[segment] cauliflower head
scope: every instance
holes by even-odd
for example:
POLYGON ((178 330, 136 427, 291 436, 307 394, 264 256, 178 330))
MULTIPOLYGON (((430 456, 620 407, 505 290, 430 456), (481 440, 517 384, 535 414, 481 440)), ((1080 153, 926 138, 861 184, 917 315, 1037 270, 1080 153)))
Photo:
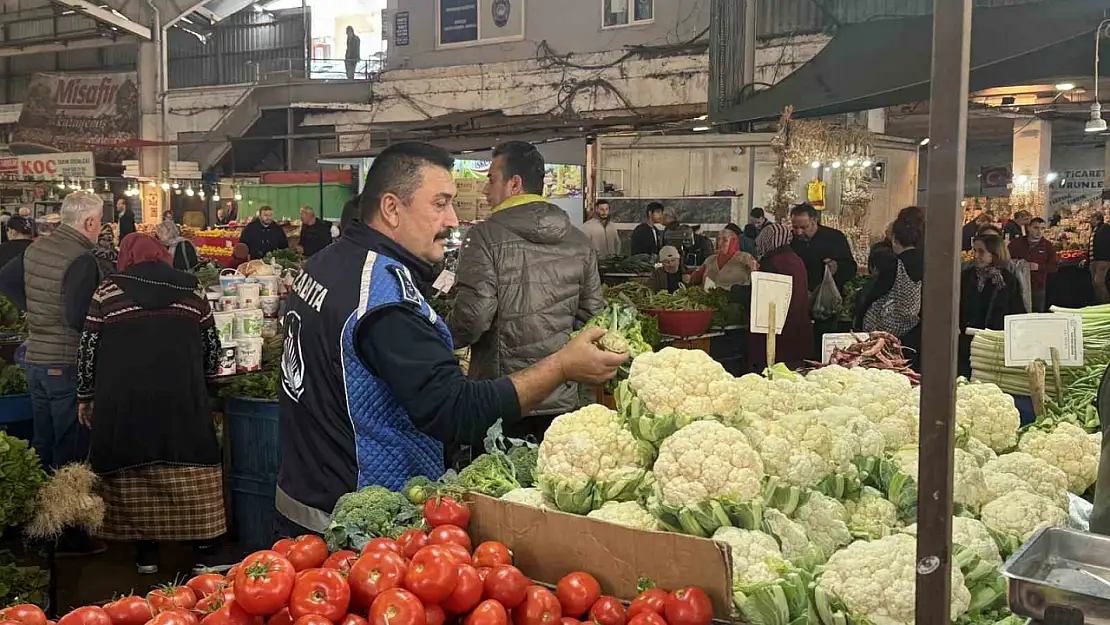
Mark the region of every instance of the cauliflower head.
POLYGON ((1002 551, 1011 551, 1043 527, 1066 524, 1068 513, 1053 502, 1040 495, 1024 490, 1016 490, 1005 494, 983 506, 980 518, 984 525, 997 534, 1014 538, 1018 542, 1012 542, 1002 551))
MULTIPOLYGON (((832 555, 818 581, 815 602, 827 601, 823 594, 840 599, 850 616, 865 618, 878 625, 910 625, 915 621, 916 539, 906 534, 896 534, 873 541, 857 541, 832 555)), ((959 567, 953 566, 951 570, 951 596, 950 617, 953 621, 966 612, 970 604, 971 596, 959 567)))
POLYGON ((803 526, 799 523, 790 519, 785 513, 773 508, 767 508, 764 512, 762 526, 762 532, 772 536, 777 540, 784 558, 796 566, 806 568, 823 563, 826 558, 809 539, 803 526))
POLYGON ((631 528, 654 531, 662 529, 659 521, 646 510, 640 503, 633 501, 625 502, 607 502, 597 509, 588 513, 587 517, 631 528))
POLYGON ((542 509, 551 507, 551 503, 539 488, 519 488, 508 492, 501 497, 501 500, 520 504, 542 509))
POLYGON ((1037 457, 1062 470, 1068 477, 1069 491, 1081 496, 1096 480, 1100 453, 1101 437, 1097 435, 1088 435, 1085 430, 1071 423, 1062 422, 1049 432, 1037 430, 1029 430, 1022 437, 1018 445, 1018 450, 1037 457))
POLYGON ((958 447, 970 453, 981 467, 998 456, 995 451, 977 438, 970 436, 966 436, 958 440, 958 447))
POLYGON ((740 585, 774 581, 780 577, 780 572, 786 568, 786 563, 776 539, 760 531, 742 529, 734 527, 721 527, 712 535, 712 539, 729 547, 732 558, 734 588, 740 585))
POLYGON ((599 507, 606 501, 623 501, 635 499, 652 457, 651 446, 636 439, 614 411, 599 405, 589 405, 576 411, 559 416, 552 423, 540 444, 535 472, 536 483, 557 509, 567 512, 583 514, 599 507))
POLYGON ((1013 449, 1018 444, 1018 430, 1020 426, 1020 416, 1012 397, 1004 392, 996 385, 989 383, 970 383, 958 385, 956 396, 956 419, 958 424, 964 426, 972 437, 979 439, 997 453, 1002 453, 1013 449))
POLYGON ((810 494, 809 498, 795 510, 793 518, 805 531, 810 541, 820 553, 820 560, 826 560, 838 549, 850 543, 853 538, 847 524, 849 517, 845 507, 840 501, 819 493, 815 492, 810 494))
MULTIPOLYGON (((986 491, 986 486, 982 470, 973 455, 957 447, 954 451, 954 485, 953 498, 955 503, 976 509, 982 504, 986 491)), ((901 449, 893 455, 893 460, 899 469, 910 476, 916 483, 918 475, 919 447, 901 449)))
POLYGON ((902 525, 899 521, 897 507, 884 497, 882 493, 872 487, 864 487, 857 502, 846 502, 845 507, 849 515, 848 526, 855 537, 873 539, 880 538, 890 534, 902 525))
MULTIPOLYGON (((998 546, 987 527, 980 521, 972 518, 960 516, 954 516, 952 520, 952 540, 954 544, 971 551, 983 561, 997 567, 1002 566, 1002 559, 999 552, 998 546)), ((906 527, 905 532, 916 536, 917 524, 906 527)))
POLYGON ((760 455, 751 447, 744 433, 715 421, 697 421, 682 429, 663 441, 653 468, 655 484, 647 506, 669 529, 709 537, 718 527, 734 525, 751 528, 757 527, 761 516, 764 468, 760 455))
POLYGON ((726 420, 729 424, 737 426, 747 420, 754 418, 776 420, 787 414, 801 410, 813 409, 820 406, 820 397, 826 398, 825 405, 829 405, 833 396, 831 392, 822 390, 801 376, 778 377, 771 379, 755 374, 747 374, 736 380, 735 387, 739 406, 726 415, 726 420))
POLYGON ((903 447, 916 444, 918 429, 918 391, 910 383, 906 376, 887 370, 868 368, 845 369, 839 366, 830 366, 818 369, 808 374, 806 379, 832 394, 831 400, 824 405, 854 406, 866 417, 883 437, 888 451, 894 451, 903 447))
POLYGON ((636 437, 657 444, 692 421, 725 414, 735 409, 736 403, 736 381, 720 364, 703 351, 668 347, 656 352, 647 352, 636 357, 631 365, 628 379, 620 384, 615 395, 622 415, 636 437))
POLYGON ((987 488, 985 502, 993 500, 1015 490, 1024 490, 1038 494, 1053 502, 1065 511, 1070 508, 1067 495, 1068 479, 1064 472, 1044 460, 1023 452, 1015 452, 1002 455, 984 465, 983 472, 987 488))

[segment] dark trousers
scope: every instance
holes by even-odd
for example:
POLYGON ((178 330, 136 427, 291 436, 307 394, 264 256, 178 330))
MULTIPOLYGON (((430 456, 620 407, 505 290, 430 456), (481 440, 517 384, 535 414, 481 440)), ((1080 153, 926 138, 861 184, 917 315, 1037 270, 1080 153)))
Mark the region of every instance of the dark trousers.
POLYGON ((1037 290, 1033 289, 1031 293, 1032 312, 1037 313, 1041 313, 1046 312, 1046 289, 1037 290))
POLYGON ((359 61, 357 60, 349 59, 345 61, 345 66, 347 78, 353 80, 355 77, 356 72, 359 61))
POLYGON ((279 512, 274 515, 274 537, 275 541, 285 538, 294 538, 303 535, 312 534, 316 533, 288 519, 279 512))
POLYGON ((43 465, 48 468, 57 468, 69 463, 87 460, 89 451, 89 430, 77 422, 77 375, 75 366, 46 366, 27 364, 28 384, 32 402, 34 433, 32 444, 43 465))

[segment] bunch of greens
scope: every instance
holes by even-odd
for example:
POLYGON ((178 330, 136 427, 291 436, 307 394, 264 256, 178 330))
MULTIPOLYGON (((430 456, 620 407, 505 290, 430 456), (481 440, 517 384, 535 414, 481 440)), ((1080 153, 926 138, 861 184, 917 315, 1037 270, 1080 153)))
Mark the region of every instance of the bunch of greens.
POLYGON ((710 307, 701 302, 702 297, 694 294, 696 290, 705 293, 699 288, 680 288, 673 294, 665 291, 661 291, 651 296, 642 310, 692 311, 703 310, 708 310, 710 307))
POLYGON ((46 475, 36 453, 26 441, 10 436, 0 430, 0 532, 7 528, 25 523, 33 517, 36 498, 39 490, 46 481, 46 475))
POLYGON ((233 397, 277 401, 280 384, 280 372, 272 369, 263 370, 229 377, 226 381, 220 380, 219 396, 224 398, 233 397))
POLYGON ((26 320, 24 316, 10 299, 4 295, 0 293, 0 331, 21 333, 26 331, 26 320))
POLYGON ((49 586, 49 572, 37 566, 20 566, 16 564, 14 556, 9 552, 0 552, 0 606, 6 606, 21 603, 31 603, 42 607, 46 605, 49 586))
POLYGON ((679 291, 682 295, 704 307, 714 309, 711 326, 719 328, 746 325, 748 320, 748 316, 742 304, 732 300, 732 295, 728 290, 717 288, 705 290, 700 287, 691 287, 679 291))
POLYGON ((648 303, 654 294, 650 288, 645 284, 638 282, 631 281, 611 286, 603 286, 603 295, 607 302, 615 302, 630 305, 640 310, 647 308, 648 303))
POLYGON ((214 261, 206 261, 197 265, 192 272, 197 279, 199 286, 205 289, 210 287, 219 285, 219 279, 223 266, 214 261))
POLYGON ((450 471, 440 482, 468 491, 477 492, 499 498, 508 492, 532 483, 532 475, 538 455, 536 444, 522 439, 508 438, 503 435, 502 421, 498 420, 488 429, 484 444, 485 452, 455 475, 450 471))
POLYGON ((603 259, 599 259, 598 264, 600 274, 649 274, 654 270, 656 261, 654 255, 650 254, 639 254, 641 255, 629 256, 615 255, 603 259))
POLYGON ((851 322, 855 319, 856 311, 856 305, 859 293, 867 283, 869 277, 865 275, 857 275, 845 283, 843 290, 843 295, 842 300, 838 314, 840 321, 851 322))
POLYGON ((263 260, 268 264, 276 264, 283 269, 299 269, 303 265, 304 259, 301 255, 294 251, 289 249, 275 250, 266 254, 263 260))
POLYGON ((372 485, 340 497, 333 511, 332 521, 323 535, 332 551, 351 549, 361 550, 371 539, 379 537, 397 538, 404 530, 422 525, 422 518, 419 509, 401 493, 391 491, 383 486, 372 485))
POLYGON ((28 393, 28 382, 25 369, 17 365, 0 361, 0 396, 4 396, 24 394, 28 393))

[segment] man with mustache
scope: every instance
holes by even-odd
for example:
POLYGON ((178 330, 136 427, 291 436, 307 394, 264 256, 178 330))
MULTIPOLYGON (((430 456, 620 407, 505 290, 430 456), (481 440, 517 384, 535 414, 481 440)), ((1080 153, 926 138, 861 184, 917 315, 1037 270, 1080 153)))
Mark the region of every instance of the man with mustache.
POLYGON ((311 257, 291 289, 288 311, 283 321, 284 345, 281 367, 282 461, 278 479, 276 533, 285 537, 325 530, 338 497, 371 484, 399 490, 407 479, 421 474, 436 480, 445 472, 444 444, 480 444, 490 426, 499 419, 512 427, 557 389, 571 382, 597 383, 610 379, 627 357, 603 352, 593 344, 604 332, 584 332, 532 365, 503 378, 468 380, 457 364, 451 334, 424 298, 435 277, 433 266, 443 260, 448 236, 459 223, 452 204, 457 191, 452 174, 453 158, 441 148, 421 143, 400 143, 387 148, 373 161, 359 203, 358 219, 345 222, 340 239, 311 257))
MULTIPOLYGON (((493 379, 520 371, 558 351, 574 331, 605 308, 597 265, 597 254, 586 235, 573 225, 565 211, 543 199, 545 163, 535 146, 525 142, 514 141, 500 144, 494 151, 484 192, 494 213, 489 219, 470 228, 459 256, 456 300, 449 322, 456 346, 472 346, 469 374, 473 379, 493 379)), ((554 417, 577 409, 580 400, 577 384, 560 385, 521 422, 504 426, 507 435, 520 438, 532 436, 539 440, 554 417)))

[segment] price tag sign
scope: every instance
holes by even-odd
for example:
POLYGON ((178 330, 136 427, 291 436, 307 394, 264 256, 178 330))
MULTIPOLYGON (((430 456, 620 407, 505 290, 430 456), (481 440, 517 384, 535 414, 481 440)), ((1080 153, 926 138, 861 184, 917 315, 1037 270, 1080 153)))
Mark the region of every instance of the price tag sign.
POLYGON ((753 272, 751 276, 752 282, 752 294, 750 312, 750 332, 756 333, 769 334, 772 330, 770 326, 770 305, 774 303, 775 312, 774 319, 775 323, 774 334, 781 334, 783 330, 792 295, 792 276, 766 272, 753 272))
POLYGON ((456 277, 454 272, 447 270, 441 272, 432 285, 434 290, 440 293, 448 293, 454 284, 456 277))
POLYGON ((821 362, 828 363, 834 350, 838 348, 843 349, 862 341, 867 340, 869 335, 866 333, 852 333, 830 333, 822 335, 822 353, 821 362))
POLYGON ((1084 366, 1082 322, 1080 315, 1061 313, 1033 313, 1006 316, 1004 323, 1004 346, 1005 364, 1008 368, 1025 366, 1038 359, 1051 364, 1053 347, 1058 351, 1061 366, 1084 366))

